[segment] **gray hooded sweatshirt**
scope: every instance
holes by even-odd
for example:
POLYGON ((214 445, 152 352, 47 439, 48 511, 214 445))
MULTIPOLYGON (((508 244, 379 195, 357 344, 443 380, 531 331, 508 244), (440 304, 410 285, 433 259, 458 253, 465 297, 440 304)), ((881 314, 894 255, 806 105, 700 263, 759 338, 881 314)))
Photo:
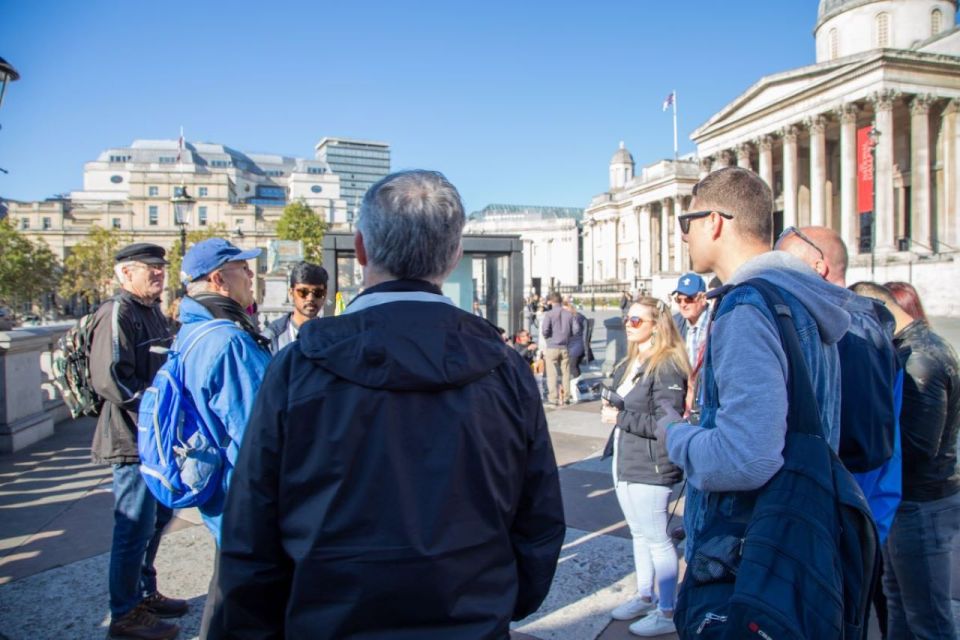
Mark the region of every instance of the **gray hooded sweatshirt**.
MULTIPOLYGON (((691 484, 703 491, 744 491, 760 488, 782 467, 787 415, 787 363, 777 328, 760 310, 750 304, 741 304, 716 319, 712 326, 709 342, 719 397, 714 429, 708 429, 682 422, 664 424, 669 458, 683 468, 691 484)), ((850 292, 823 280, 814 270, 792 255, 779 251, 771 251, 747 261, 730 278, 727 284, 737 284, 758 276, 795 296, 816 322, 825 358, 834 360, 834 372, 839 370, 836 344, 850 326, 850 315, 843 307, 850 299, 850 292)), ((826 426, 831 446, 836 450, 839 442, 840 405, 838 377, 835 389, 835 402, 821 398, 821 418, 826 426)))

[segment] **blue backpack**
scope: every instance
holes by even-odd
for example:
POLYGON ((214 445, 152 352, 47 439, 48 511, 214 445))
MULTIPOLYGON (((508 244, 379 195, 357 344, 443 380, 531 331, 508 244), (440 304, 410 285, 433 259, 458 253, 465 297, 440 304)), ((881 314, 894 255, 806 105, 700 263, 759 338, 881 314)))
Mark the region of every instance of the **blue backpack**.
POLYGON ((854 479, 824 438, 813 387, 790 311, 775 286, 756 278, 741 284, 758 290, 776 320, 788 362, 789 412, 782 468, 755 494, 756 500, 748 522, 730 521, 718 503, 719 493, 708 497, 705 527, 696 539, 679 596, 674 617, 679 637, 710 639, 775 638, 779 640, 861 640, 866 637, 868 605, 876 585, 880 554, 876 529, 866 502, 854 479))
POLYGON ((151 385, 141 397, 138 419, 138 444, 141 474, 151 492, 160 503, 172 508, 187 508, 201 505, 208 500, 220 484, 223 472, 223 454, 197 410, 190 394, 184 387, 184 364, 187 356, 200 339, 219 329, 228 327, 237 328, 230 320, 211 320, 196 328, 183 345, 174 345, 168 353, 168 359, 158 371, 151 385))

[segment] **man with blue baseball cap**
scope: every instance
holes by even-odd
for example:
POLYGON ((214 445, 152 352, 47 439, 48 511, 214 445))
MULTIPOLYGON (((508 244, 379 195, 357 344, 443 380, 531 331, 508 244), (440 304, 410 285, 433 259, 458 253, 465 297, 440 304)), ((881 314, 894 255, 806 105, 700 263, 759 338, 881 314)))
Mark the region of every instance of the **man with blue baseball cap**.
POLYGON ((705 344, 709 319, 707 311, 706 286, 702 277, 695 273, 686 273, 679 278, 676 288, 671 294, 680 311, 674 315, 674 320, 685 344, 691 367, 696 367, 701 345, 705 344))
MULTIPOLYGON (((269 340, 262 337, 245 310, 254 303, 253 274, 246 261, 261 254, 260 248, 244 250, 221 238, 212 238, 197 243, 184 255, 181 277, 187 288, 187 295, 181 302, 179 316, 182 326, 172 349, 177 350, 183 345, 191 345, 182 354, 184 365, 183 385, 194 401, 197 412, 215 439, 223 454, 224 468, 220 489, 199 508, 204 521, 219 545, 221 522, 225 498, 251 411, 270 359, 269 340)), ((211 611, 208 606, 204 611, 202 637, 206 636, 211 611)))

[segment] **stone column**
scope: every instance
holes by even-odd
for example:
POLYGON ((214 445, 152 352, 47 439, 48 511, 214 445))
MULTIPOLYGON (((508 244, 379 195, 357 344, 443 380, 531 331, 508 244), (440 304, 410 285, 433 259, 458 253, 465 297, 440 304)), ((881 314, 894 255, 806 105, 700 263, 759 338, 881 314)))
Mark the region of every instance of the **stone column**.
POLYGON ((648 278, 651 276, 653 270, 652 257, 651 230, 651 208, 649 204, 645 204, 637 207, 638 217, 639 239, 639 245, 641 269, 641 277, 648 278))
POLYGON ((782 131, 783 145, 783 227, 794 226, 798 224, 797 207, 798 185, 797 150, 797 139, 798 131, 795 126, 788 126, 782 131))
POLYGON ((918 95, 910 102, 911 123, 911 235, 918 243, 911 243, 911 249, 918 253, 928 253, 933 248, 931 198, 931 167, 929 114, 932 98, 927 95, 918 95))
POLYGON ((699 163, 699 179, 702 179, 712 171, 712 167, 714 163, 714 160, 712 156, 707 156, 709 157, 700 158, 699 163))
POLYGON ((669 198, 664 198, 661 202, 661 217, 660 240, 660 271, 663 273, 670 271, 670 211, 672 207, 672 200, 669 198))
POLYGON ((875 151, 874 182, 875 194, 875 233, 874 246, 877 253, 895 251, 894 224, 894 186, 893 182, 894 146, 893 107, 897 94, 892 91, 882 91, 873 95, 875 114, 875 127, 879 135, 875 151))
POLYGON ((943 138, 944 142, 943 163, 944 189, 944 202, 941 208, 942 214, 942 223, 938 229, 938 237, 943 238, 949 244, 953 246, 960 246, 960 100, 954 99, 948 104, 943 113, 943 138))
POLYGON ((745 169, 752 170, 751 156, 752 150, 752 145, 748 143, 743 143, 737 146, 737 166, 745 169))
POLYGON ((825 191, 826 183, 825 131, 826 119, 822 116, 815 116, 809 120, 808 125, 810 136, 810 173, 811 195, 811 225, 824 227, 826 219, 826 196, 825 191))
MULTIPOLYGON (((773 192, 774 187, 773 158, 772 153, 773 141, 772 137, 768 135, 764 135, 758 140, 757 144, 759 151, 759 175, 768 185, 773 192)), ((775 198, 777 194, 773 194, 775 198)))
POLYGON ((676 218, 680 215, 685 212, 684 203, 684 199, 681 195, 673 199, 674 205, 673 209, 674 211, 673 238, 674 244, 674 259, 673 264, 675 273, 683 273, 685 263, 684 258, 684 249, 686 245, 683 242, 679 224, 676 222, 676 218))
POLYGON ((729 167, 733 166, 734 154, 729 150, 724 150, 719 153, 719 159, 717 163, 716 169, 729 167))
POLYGON ((841 203, 840 207, 841 237, 850 253, 857 253, 859 228, 857 193, 857 142, 856 138, 857 120, 857 107, 853 104, 844 104, 840 110, 841 131, 840 140, 840 189, 841 203))

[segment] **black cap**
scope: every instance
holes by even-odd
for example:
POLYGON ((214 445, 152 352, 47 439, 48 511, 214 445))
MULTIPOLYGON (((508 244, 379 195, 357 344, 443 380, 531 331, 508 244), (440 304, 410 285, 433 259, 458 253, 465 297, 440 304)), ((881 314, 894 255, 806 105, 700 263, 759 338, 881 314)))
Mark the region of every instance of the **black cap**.
POLYGON ((149 243, 133 243, 119 250, 115 255, 115 260, 117 263, 133 261, 153 265, 167 265, 168 263, 165 259, 165 249, 157 245, 149 243))

